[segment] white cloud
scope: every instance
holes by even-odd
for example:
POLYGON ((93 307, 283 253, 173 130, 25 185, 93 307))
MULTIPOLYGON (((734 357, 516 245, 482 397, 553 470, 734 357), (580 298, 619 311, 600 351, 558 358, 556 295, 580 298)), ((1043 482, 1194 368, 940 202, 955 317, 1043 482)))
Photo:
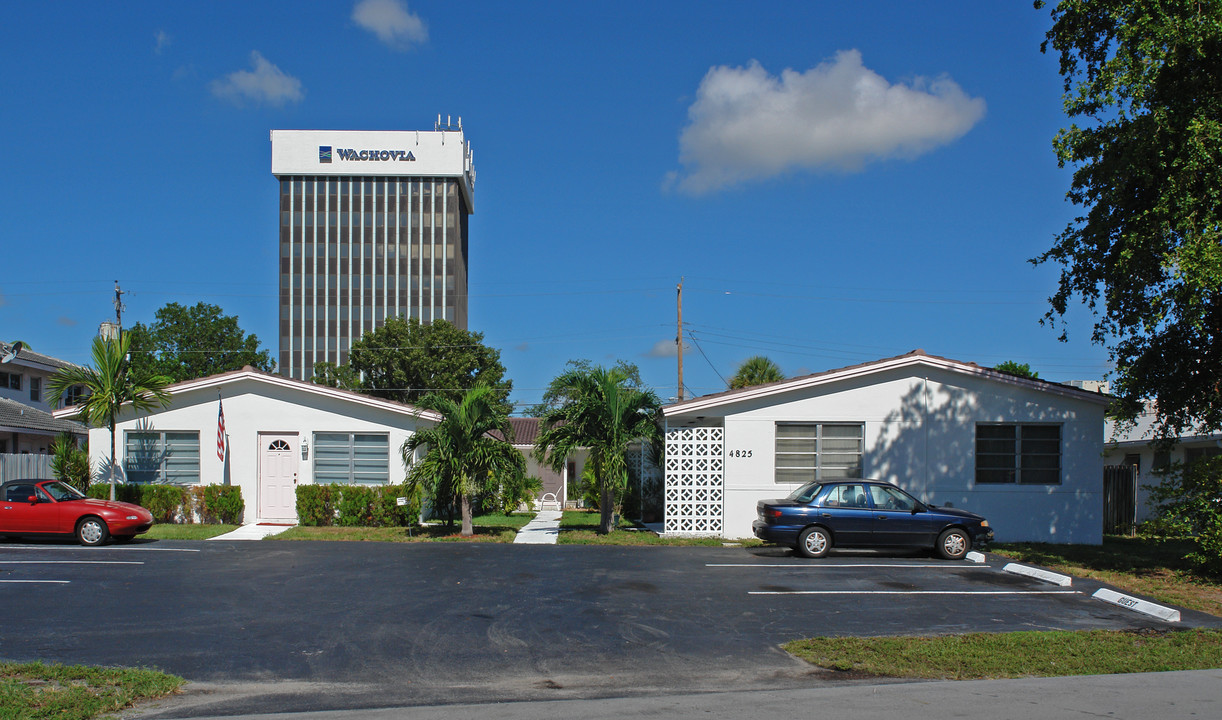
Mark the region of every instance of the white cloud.
MULTIPOLYGON (((676 342, 673 337, 668 339, 660 340, 647 352, 643 354, 647 357, 661 358, 672 357, 677 357, 678 352, 676 342)), ((691 348, 690 344, 684 342, 684 348, 685 352, 691 348)))
POLYGON ((170 45, 172 41, 171 36, 163 30, 158 30, 155 34, 155 46, 154 50, 156 54, 160 55, 164 49, 170 45))
POLYGON ((373 33, 383 43, 397 50, 406 50, 416 44, 424 43, 428 38, 427 28, 419 16, 409 11, 405 3, 400 0, 360 0, 353 8, 352 19, 357 25, 373 33))
POLYGON ((284 73, 275 65, 266 60, 258 51, 252 51, 251 55, 253 70, 242 70, 231 73, 223 78, 215 80, 210 85, 212 93, 217 97, 228 100, 240 105, 244 99, 278 106, 288 102, 298 102, 304 98, 301 81, 284 73))
POLYGON ((680 136, 680 160, 683 170, 669 177, 682 191, 698 194, 753 180, 761 180, 797 170, 860 171, 868 162, 891 158, 911 159, 965 135, 985 114, 985 100, 968 96, 954 81, 944 76, 932 80, 918 76, 908 84, 892 83, 863 65, 859 51, 849 50, 803 73, 788 69, 773 77, 755 60, 745 67, 714 66, 703 78, 689 112, 689 123, 680 136))

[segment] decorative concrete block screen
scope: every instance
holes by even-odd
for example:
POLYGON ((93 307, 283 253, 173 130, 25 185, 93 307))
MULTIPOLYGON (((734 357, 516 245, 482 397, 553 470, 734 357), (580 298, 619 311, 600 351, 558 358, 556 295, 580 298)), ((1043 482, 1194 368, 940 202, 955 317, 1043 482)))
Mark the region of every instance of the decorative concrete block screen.
POLYGON ((695 427, 691 428, 667 428, 666 435, 665 477, 665 532, 669 534, 720 535, 722 531, 724 488, 724 427, 695 427))

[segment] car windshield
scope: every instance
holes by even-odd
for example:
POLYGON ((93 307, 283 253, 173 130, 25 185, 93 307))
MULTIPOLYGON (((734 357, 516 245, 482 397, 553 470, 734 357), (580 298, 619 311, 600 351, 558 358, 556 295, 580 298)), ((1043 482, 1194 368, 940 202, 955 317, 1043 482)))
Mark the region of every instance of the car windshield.
POLYGON ((823 485, 818 482, 810 482, 798 488, 789 495, 786 499, 802 503, 809 503, 815 496, 823 485))
POLYGON ((56 481, 57 482, 46 483, 40 487, 57 502, 76 500, 84 498, 84 495, 73 487, 62 482, 56 481))

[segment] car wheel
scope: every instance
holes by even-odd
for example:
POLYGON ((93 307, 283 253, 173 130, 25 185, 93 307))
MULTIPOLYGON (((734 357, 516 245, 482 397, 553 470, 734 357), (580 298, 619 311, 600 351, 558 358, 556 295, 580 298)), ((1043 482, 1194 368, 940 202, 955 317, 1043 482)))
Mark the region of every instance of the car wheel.
POLYGON ((937 550, 941 557, 950 560, 961 560, 971 548, 971 540, 965 531, 957 528, 945 530, 939 537, 937 543, 937 550))
POLYGON ((796 548, 801 555, 810 558, 820 558, 826 556, 832 545, 830 534, 824 528, 816 527, 806 528, 799 536, 796 548))
POLYGON ((105 522, 99 518, 95 517, 87 517, 78 522, 75 533, 78 540, 81 545, 90 546, 96 546, 105 543, 109 536, 109 531, 105 522))

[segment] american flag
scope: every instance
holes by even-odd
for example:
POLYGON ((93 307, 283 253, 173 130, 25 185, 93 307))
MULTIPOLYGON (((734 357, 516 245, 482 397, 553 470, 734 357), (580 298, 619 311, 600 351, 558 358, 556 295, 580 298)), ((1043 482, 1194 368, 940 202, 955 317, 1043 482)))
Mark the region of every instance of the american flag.
POLYGON ((224 462, 226 445, 225 440, 225 423, 223 411, 223 405, 218 398, 218 417, 217 440, 217 449, 218 459, 224 462))

